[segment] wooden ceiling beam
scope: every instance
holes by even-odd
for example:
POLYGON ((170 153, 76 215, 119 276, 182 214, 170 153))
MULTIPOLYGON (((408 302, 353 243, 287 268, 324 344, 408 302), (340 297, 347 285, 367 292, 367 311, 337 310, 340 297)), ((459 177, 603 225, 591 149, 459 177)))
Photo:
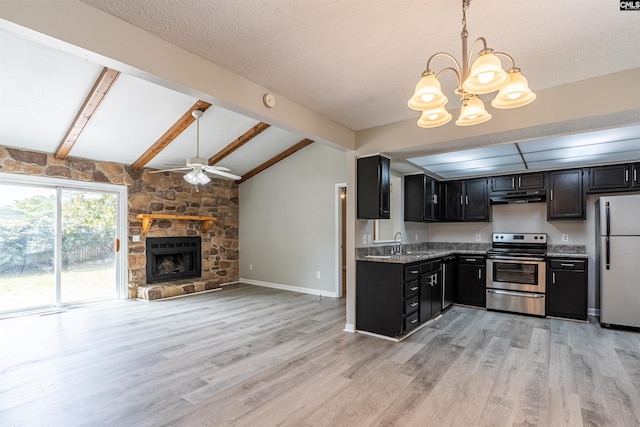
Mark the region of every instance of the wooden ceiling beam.
POLYGON ((119 76, 121 72, 105 67, 101 72, 95 83, 78 112, 61 142, 54 153, 55 158, 63 160, 67 158, 72 148, 80 136, 82 132, 119 76))
POLYGON ((293 154, 314 142, 313 140, 308 139, 304 139, 281 153, 250 171, 243 175, 241 180, 235 181, 240 184, 251 178, 261 172, 293 154))
POLYGON ((198 100, 195 104, 186 111, 174 124, 131 165, 132 170, 138 170, 142 168, 165 148, 195 121, 195 119, 192 114, 193 110, 198 110, 206 111, 212 104, 202 100, 198 100))
POLYGON ((211 166, 215 165, 228 156, 250 141, 264 131, 270 127, 270 125, 262 122, 260 122, 254 126, 224 148, 210 158, 209 157, 208 164, 211 166))

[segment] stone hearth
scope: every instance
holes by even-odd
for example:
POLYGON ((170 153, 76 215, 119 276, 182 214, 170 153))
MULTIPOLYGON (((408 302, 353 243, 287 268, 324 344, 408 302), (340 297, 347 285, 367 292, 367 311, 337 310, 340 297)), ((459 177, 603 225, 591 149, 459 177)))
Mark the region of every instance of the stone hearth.
POLYGON ((137 298, 143 300, 150 301, 191 294, 198 292, 220 289, 221 287, 217 281, 211 280, 185 279, 183 280, 170 282, 145 285, 138 286, 137 298))

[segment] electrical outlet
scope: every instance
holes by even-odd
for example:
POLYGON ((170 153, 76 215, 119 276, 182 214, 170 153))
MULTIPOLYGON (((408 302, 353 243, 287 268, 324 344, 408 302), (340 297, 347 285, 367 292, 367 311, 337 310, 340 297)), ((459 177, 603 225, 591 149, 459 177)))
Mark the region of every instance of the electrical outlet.
POLYGON ((480 234, 476 234, 475 239, 477 241, 481 241, 481 236, 480 234))
POLYGON ((132 235, 132 242, 140 242, 140 235, 132 235))
POLYGON ((253 264, 249 264, 249 270, 253 270, 253 264))
POLYGON ((370 245, 372 242, 372 236, 373 235, 369 234, 367 236, 367 241, 370 245))
POLYGON ((569 242, 569 235, 567 234, 562 234, 562 242, 569 242))
POLYGON ((419 240, 419 236, 417 232, 415 235, 415 241, 417 242, 419 240))
POLYGON ((317 271, 316 274, 316 278, 319 279, 320 279, 321 276, 320 271, 317 271))
POLYGON ((367 244, 367 236, 365 233, 363 236, 363 244, 367 244))

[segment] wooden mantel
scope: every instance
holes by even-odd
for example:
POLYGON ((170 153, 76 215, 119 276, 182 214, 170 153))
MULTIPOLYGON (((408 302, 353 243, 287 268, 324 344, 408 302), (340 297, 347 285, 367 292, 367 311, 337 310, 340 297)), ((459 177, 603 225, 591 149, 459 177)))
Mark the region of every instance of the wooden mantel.
POLYGON ((142 233, 145 234, 148 232, 151 226, 153 219, 163 219, 186 220, 195 220, 203 222, 202 227, 202 233, 207 233, 213 223, 213 222, 217 220, 217 217, 190 215, 161 214, 160 214, 139 214, 135 217, 142 220, 142 233))

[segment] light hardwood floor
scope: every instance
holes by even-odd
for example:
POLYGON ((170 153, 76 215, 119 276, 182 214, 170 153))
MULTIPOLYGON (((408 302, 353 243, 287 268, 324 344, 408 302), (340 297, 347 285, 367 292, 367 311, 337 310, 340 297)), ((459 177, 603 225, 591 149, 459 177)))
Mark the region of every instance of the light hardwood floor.
POLYGON ((455 307, 401 344, 361 334, 344 333, 344 301, 246 285, 233 285, 212 293, 151 303, 123 301, 68 310, 61 313, 0 320, 0 426, 224 426, 228 425, 249 426, 515 426, 640 426, 640 333, 603 329, 593 321, 588 324, 455 307))

